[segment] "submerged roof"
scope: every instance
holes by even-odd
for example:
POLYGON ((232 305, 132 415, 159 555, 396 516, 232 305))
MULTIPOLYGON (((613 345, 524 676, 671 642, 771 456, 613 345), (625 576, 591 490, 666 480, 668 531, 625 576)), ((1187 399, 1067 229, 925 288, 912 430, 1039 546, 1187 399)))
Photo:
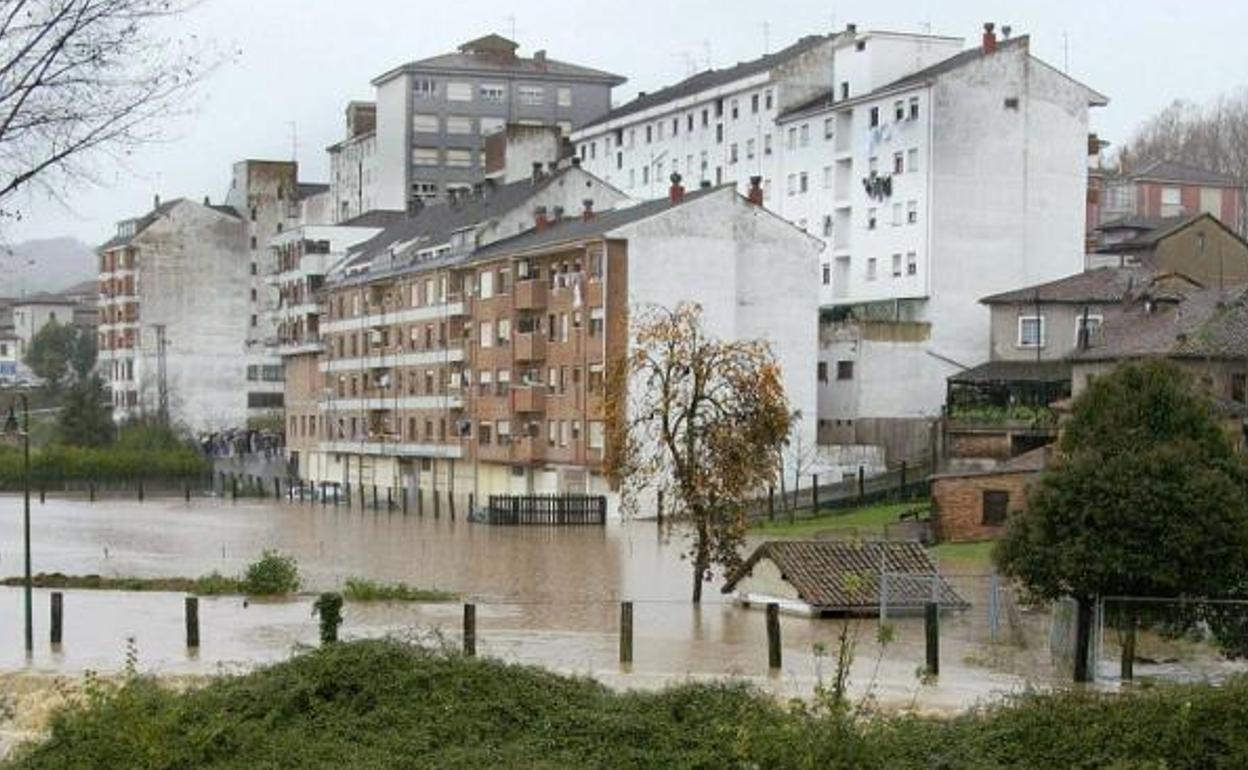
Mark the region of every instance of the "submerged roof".
POLYGON ((810 35, 801 38, 796 42, 777 52, 721 69, 709 69, 691 76, 675 84, 650 93, 640 94, 634 99, 614 109, 586 124, 583 128, 588 128, 704 91, 771 69, 832 39, 835 35, 810 35))
POLYGON ((1248 290, 1241 287, 1230 290, 1195 288, 1180 295, 1170 295, 1159 301, 1152 297, 1142 298, 1103 320, 1099 337, 1089 348, 1072 354, 1072 359, 1078 361, 1112 360, 1153 357, 1226 359, 1248 359, 1248 290))
POLYGON ((943 607, 966 607, 968 603, 939 575, 935 564, 922 544, 917 541, 768 541, 759 546, 721 589, 723 593, 729 593, 750 574, 759 560, 768 559, 776 565, 785 581, 792 585, 803 602, 818 610, 840 611, 875 610, 881 603, 881 573, 886 573, 887 604, 891 607, 921 607, 933 598, 933 580, 938 581, 936 592, 943 607))

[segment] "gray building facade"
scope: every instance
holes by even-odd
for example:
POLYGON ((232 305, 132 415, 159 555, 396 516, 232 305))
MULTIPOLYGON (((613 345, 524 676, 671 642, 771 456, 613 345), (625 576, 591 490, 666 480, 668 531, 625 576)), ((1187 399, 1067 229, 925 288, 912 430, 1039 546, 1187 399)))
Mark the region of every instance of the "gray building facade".
POLYGON ((446 195, 449 190, 469 188, 485 177, 484 138, 511 123, 559 126, 564 135, 610 111, 612 88, 626 81, 617 75, 548 58, 543 50, 528 58, 517 55, 517 43, 494 34, 461 44, 458 51, 404 64, 373 79, 377 92, 377 208, 402 209, 446 195))

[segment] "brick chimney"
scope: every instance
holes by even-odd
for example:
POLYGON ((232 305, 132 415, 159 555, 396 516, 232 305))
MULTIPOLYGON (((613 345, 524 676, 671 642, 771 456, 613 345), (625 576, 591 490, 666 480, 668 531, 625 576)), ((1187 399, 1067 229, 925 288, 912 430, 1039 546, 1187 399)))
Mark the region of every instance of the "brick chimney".
POLYGON ((992 22, 987 22, 983 24, 984 31, 982 38, 982 50, 984 54, 990 54, 995 52, 997 48, 997 38, 995 32, 995 24, 992 22))
POLYGON ((590 198, 587 198, 582 201, 583 205, 583 210, 581 214, 581 218, 583 222, 588 222, 594 219, 595 213, 593 209, 594 200, 590 198))
POLYGON ((534 217, 535 227, 538 232, 544 231, 548 227, 550 223, 547 217, 547 210, 545 206, 540 206, 540 205, 534 208, 534 217))
POLYGON ((758 206, 763 206, 763 201, 762 176, 750 176, 750 186, 747 195, 747 199, 750 204, 758 206))
POLYGON ((543 164, 540 162, 533 162, 531 180, 534 184, 538 183, 543 177, 543 164))
POLYGON ((670 176, 671 184, 669 188, 669 201, 673 204, 678 204, 683 201, 685 190, 681 183, 682 178, 679 173, 673 172, 670 176))

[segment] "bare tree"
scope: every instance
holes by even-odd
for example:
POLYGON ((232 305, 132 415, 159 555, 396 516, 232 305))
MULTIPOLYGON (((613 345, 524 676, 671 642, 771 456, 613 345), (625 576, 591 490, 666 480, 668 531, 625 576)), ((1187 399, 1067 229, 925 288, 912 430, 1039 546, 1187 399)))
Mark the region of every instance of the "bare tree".
POLYGON ((741 563, 740 551, 748 524, 744 506, 776 479, 776 456, 790 429, 790 415, 777 364, 767 344, 761 341, 723 341, 712 338, 701 328, 701 308, 684 302, 674 309, 652 308, 642 311, 633 322, 633 350, 624 365, 613 365, 605 407, 608 429, 607 470, 619 484, 625 506, 635 508, 645 489, 663 496, 667 526, 689 527, 693 532, 689 555, 693 565, 693 602, 700 602, 703 583, 716 565, 730 571, 741 563))
POLYGON ((223 58, 200 41, 168 37, 160 31, 171 27, 170 20, 191 6, 194 0, 0 0, 0 215, 21 218, 12 201, 14 194, 36 184, 57 198, 70 183, 92 180, 92 159, 103 153, 118 158, 159 137, 157 126, 183 106, 197 84, 223 58))
MULTIPOLYGON (((1223 94, 1204 106, 1178 100, 1145 122, 1119 152, 1118 162, 1126 170, 1133 170, 1153 161, 1167 160, 1180 162, 1225 174, 1237 180, 1241 186, 1248 185, 1248 86, 1228 94, 1223 94)), ((1241 210, 1241 222, 1248 223, 1248 210, 1241 210)))
POLYGON ((793 480, 793 493, 790 511, 800 507, 800 491, 801 479, 812 472, 817 462, 817 446, 808 439, 802 430, 801 421, 802 415, 801 410, 795 410, 790 417, 790 431, 781 448, 779 460, 780 464, 780 485, 781 499, 785 508, 790 508, 790 502, 787 497, 785 486, 786 476, 790 474, 793 480))

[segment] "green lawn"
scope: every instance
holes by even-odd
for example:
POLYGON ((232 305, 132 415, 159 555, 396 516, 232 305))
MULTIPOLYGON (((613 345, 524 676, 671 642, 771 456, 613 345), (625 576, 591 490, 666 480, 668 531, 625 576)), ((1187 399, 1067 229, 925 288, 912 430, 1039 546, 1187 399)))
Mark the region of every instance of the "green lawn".
POLYGON ((991 554, 995 541, 980 541, 978 542, 960 542, 939 544, 931 549, 931 553, 938 561, 943 572, 986 572, 992 569, 991 554))
POLYGON ((789 523, 785 514, 777 511, 776 521, 756 523, 750 530, 754 533, 774 537, 813 537, 822 532, 835 532, 839 534, 859 534, 864 537, 878 537, 883 535, 885 525, 897 522, 901 513, 918 508, 924 508, 929 504, 927 500, 917 500, 905 503, 891 503, 848 509, 811 518, 799 519, 793 523, 789 523))

